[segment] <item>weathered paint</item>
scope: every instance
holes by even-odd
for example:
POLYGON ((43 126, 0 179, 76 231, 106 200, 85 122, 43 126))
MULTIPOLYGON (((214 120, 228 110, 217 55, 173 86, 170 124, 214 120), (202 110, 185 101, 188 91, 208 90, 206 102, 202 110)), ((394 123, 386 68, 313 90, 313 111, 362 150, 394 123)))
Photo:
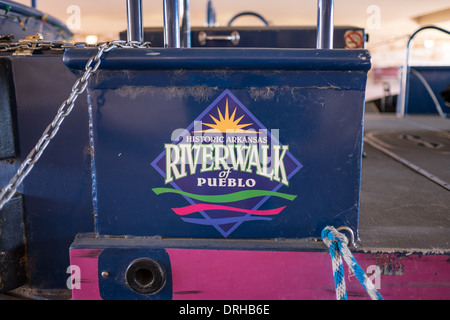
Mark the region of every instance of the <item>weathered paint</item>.
MULTIPOLYGON (((173 300, 335 300, 335 293, 330 255, 326 252, 300 252, 233 250, 187 249, 171 248, 166 250, 170 258, 172 278, 173 300)), ((444 255, 365 253, 355 253, 355 258, 364 270, 369 270, 368 274, 375 283, 380 285, 379 292, 385 300, 450 300, 450 256, 444 255), (378 283, 370 273, 370 269, 377 265, 382 270, 378 283)), ((71 249, 71 264, 79 266, 81 270, 81 289, 73 289, 73 300, 91 299, 102 299, 98 283, 101 271, 97 266, 101 249, 71 249)), ((370 299, 355 276, 349 275, 345 266, 347 291, 350 300, 370 299)), ((117 284, 117 289, 121 290, 122 284, 117 284)))
MULTIPOLYGON (((102 236, 123 236, 146 237, 156 235, 168 238, 289 239, 320 237, 320 232, 326 225, 347 226, 358 236, 358 225, 364 101, 367 72, 371 66, 370 53, 365 50, 305 50, 217 48, 192 48, 188 50, 150 48, 139 50, 113 50, 102 60, 102 67, 90 78, 88 90, 92 104, 92 130, 95 170, 92 168, 96 233, 102 236), (266 191, 288 194, 296 198, 287 201, 277 196, 258 193, 250 198, 240 199, 227 197, 226 208, 197 207, 190 216, 180 216, 177 209, 200 204, 205 201, 194 197, 201 195, 234 195, 241 191, 266 191), (282 213, 265 216, 274 209, 282 209, 282 213), (179 192, 158 192, 163 188, 179 192), (274 162, 268 161, 269 153, 274 162), (252 211, 243 213, 241 209, 252 211)), ((95 51, 75 48, 65 51, 64 63, 78 74, 95 51)), ((225 205, 222 201, 207 199, 216 205, 225 205)))

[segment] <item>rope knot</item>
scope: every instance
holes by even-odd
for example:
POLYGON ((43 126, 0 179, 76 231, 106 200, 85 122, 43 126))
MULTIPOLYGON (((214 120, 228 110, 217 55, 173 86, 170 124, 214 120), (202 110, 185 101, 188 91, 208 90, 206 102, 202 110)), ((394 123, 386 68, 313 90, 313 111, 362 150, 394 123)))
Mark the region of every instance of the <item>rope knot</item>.
POLYGON ((348 238, 342 233, 341 233, 333 227, 331 226, 326 226, 322 231, 322 232, 321 236, 324 242, 327 246, 328 248, 332 244, 330 243, 335 242, 339 243, 340 242, 346 245, 347 246, 349 242, 348 238))
POLYGON ((351 234, 351 243, 354 243, 353 234, 352 230, 346 227, 341 227, 336 230, 333 226, 328 226, 323 229, 321 234, 323 241, 327 246, 332 260, 332 264, 337 300, 347 300, 347 295, 345 283, 345 274, 344 276, 342 257, 350 269, 356 276, 369 295, 374 300, 381 300, 383 299, 365 273, 359 265, 349 249, 348 246, 349 241, 346 236, 338 231, 339 230, 346 229, 351 234))

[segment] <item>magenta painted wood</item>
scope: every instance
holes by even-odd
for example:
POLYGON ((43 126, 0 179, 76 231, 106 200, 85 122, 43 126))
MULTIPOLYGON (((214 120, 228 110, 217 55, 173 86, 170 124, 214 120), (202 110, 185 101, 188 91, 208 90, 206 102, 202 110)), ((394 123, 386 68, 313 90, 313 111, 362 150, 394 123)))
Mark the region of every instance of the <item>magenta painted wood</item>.
MULTIPOLYGON (((309 300, 336 299, 330 256, 327 252, 290 252, 268 251, 212 250, 189 249, 166 249, 171 259, 173 290, 173 299, 192 300, 309 300)), ((377 266, 382 273, 377 283, 382 287, 378 290, 385 300, 418 300, 423 299, 450 300, 450 264, 448 255, 426 255, 374 254, 356 253, 355 258, 364 270, 377 266)), ((81 290, 73 290, 73 300, 101 299, 98 284, 98 272, 97 261, 102 249, 72 249, 71 254, 71 265, 78 265, 81 270, 81 290)), ((356 277, 348 274, 348 267, 344 264, 348 296, 349 300, 370 299, 356 277)))
POLYGON ((173 287, 173 299, 226 299, 236 300, 245 299, 269 300, 290 299, 335 299, 334 285, 331 270, 331 261, 329 255, 298 252, 242 251, 198 250, 167 249, 172 263, 173 287))
POLYGON ((70 259, 71 265, 75 265, 79 267, 81 272, 81 289, 72 289, 72 300, 102 300, 99 290, 98 273, 98 258, 103 249, 74 249, 70 251, 70 259))
MULTIPOLYGON (((266 299, 270 300, 289 299, 336 299, 331 264, 329 253, 312 252, 233 251, 168 249, 172 265, 174 299, 266 299)), ((444 255, 411 255, 407 256, 392 254, 355 254, 355 258, 363 269, 367 271, 370 266, 378 266, 382 273, 379 278, 380 292, 384 299, 433 299, 450 299, 450 268, 449 257, 444 255)), ((355 276, 348 273, 348 268, 345 264, 347 291, 349 299, 369 299, 369 297, 355 276)))

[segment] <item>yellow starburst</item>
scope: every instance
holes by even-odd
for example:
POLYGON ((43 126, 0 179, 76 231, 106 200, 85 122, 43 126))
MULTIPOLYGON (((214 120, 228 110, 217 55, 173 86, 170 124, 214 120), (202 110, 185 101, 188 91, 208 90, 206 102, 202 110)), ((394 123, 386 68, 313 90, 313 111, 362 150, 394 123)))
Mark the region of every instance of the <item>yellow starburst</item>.
POLYGON ((199 132, 209 132, 218 133, 216 132, 225 133, 229 132, 246 133, 257 133, 254 131, 243 130, 243 128, 248 127, 254 123, 240 124, 240 122, 244 117, 244 115, 239 118, 235 120, 236 110, 238 108, 235 108, 231 116, 229 115, 228 98, 226 101, 225 116, 223 116, 219 108, 217 108, 219 117, 219 120, 214 117, 210 114, 210 116, 214 122, 214 124, 206 123, 202 124, 212 129, 203 130, 199 132))

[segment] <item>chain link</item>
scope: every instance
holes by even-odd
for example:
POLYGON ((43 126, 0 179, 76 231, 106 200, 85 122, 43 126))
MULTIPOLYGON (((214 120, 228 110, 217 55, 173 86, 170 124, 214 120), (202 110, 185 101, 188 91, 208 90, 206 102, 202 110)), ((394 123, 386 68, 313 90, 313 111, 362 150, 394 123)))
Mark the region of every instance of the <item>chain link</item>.
MULTIPOLYGON (((84 73, 75 83, 69 96, 61 105, 53 121, 47 126, 38 142, 25 159, 10 182, 3 188, 0 194, 0 211, 4 206, 13 196, 16 193, 17 189, 39 159, 50 142, 56 135, 64 119, 70 114, 79 95, 86 90, 90 76, 98 69, 101 63, 101 59, 104 54, 116 48, 149 48, 151 43, 146 43, 118 41, 112 41, 96 45, 98 49, 97 53, 89 59, 85 66, 84 73)), ((43 47, 48 45, 46 43, 40 46, 43 47)), ((36 46, 40 43, 31 43, 36 46)), ((48 47, 51 48, 54 42, 48 47)))
MULTIPOLYGON (((97 48, 107 43, 91 44, 84 42, 79 42, 69 43, 61 41, 26 40, 28 39, 21 40, 14 42, 10 40, 4 40, 0 37, 0 52, 16 51, 19 49, 40 50, 48 50, 63 51, 68 48, 97 48)), ((137 48, 150 48, 150 42, 146 42, 142 43, 135 41, 126 42, 120 40, 116 40, 108 43, 116 43, 114 44, 118 47, 137 48)))
MULTIPOLYGON (((37 50, 53 50, 62 51, 68 48, 76 47, 77 44, 67 43, 60 41, 53 41, 27 40, 22 40, 18 42, 4 41, 0 41, 0 52, 16 51, 20 49, 37 50)), ((84 43, 78 45, 84 47, 88 47, 91 45, 84 43)))

